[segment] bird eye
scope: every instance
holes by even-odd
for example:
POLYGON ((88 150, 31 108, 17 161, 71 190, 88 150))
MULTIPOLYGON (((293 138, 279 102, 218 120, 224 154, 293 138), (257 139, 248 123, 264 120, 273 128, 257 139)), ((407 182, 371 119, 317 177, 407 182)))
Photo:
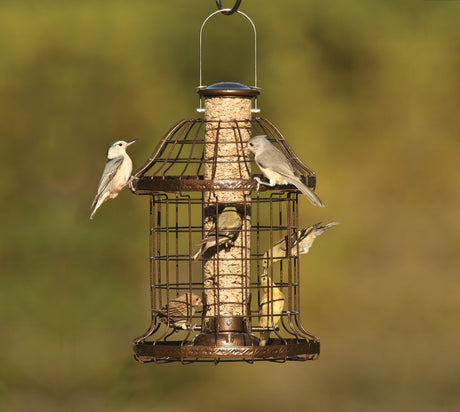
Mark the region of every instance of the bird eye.
POLYGON ((120 146, 122 146, 122 143, 117 144, 120 146))
POLYGON ((251 142, 250 141, 249 146, 253 146, 253 143, 251 142))

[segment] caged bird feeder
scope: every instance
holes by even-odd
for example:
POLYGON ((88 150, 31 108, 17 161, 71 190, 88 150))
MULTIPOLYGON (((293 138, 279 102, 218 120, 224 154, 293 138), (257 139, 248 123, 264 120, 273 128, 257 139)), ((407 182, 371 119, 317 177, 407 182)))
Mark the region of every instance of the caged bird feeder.
POLYGON ((298 159, 278 129, 268 120, 258 116, 257 101, 257 68, 254 64, 255 85, 251 87, 232 82, 217 83, 207 87, 202 85, 201 44, 203 29, 208 20, 219 13, 241 15, 251 23, 254 33, 254 52, 256 62, 256 29, 251 19, 239 10, 219 9, 203 22, 200 32, 200 85, 198 89, 202 118, 181 120, 166 133, 146 163, 134 173, 130 186, 133 193, 150 197, 150 251, 151 325, 145 333, 134 340, 135 358, 141 362, 245 361, 250 362, 263 360, 280 361, 317 359, 320 348, 319 339, 304 328, 300 316, 301 267, 295 243, 286 241, 285 257, 278 262, 266 251, 282 238, 289 239, 300 231, 298 204, 300 193, 296 186, 288 185, 270 187, 258 184, 257 178, 264 179, 246 148, 251 136, 265 135, 291 162, 297 174, 312 191, 316 187, 316 174, 298 159))

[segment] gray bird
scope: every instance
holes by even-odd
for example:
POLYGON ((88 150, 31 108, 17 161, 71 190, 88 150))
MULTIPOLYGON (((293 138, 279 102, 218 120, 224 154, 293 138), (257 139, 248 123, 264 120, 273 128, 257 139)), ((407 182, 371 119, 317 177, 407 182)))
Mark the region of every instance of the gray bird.
POLYGON ((187 329, 187 321, 190 321, 195 312, 194 306, 203 306, 203 303, 199 296, 195 294, 185 293, 180 296, 175 298, 170 301, 160 310, 154 310, 160 321, 171 326, 175 329, 187 329))
MULTIPOLYGON (((293 234, 289 237, 290 247, 290 256, 297 256, 297 244, 299 254, 304 254, 308 253, 309 249, 312 245, 316 237, 322 234, 326 230, 340 223, 336 222, 332 222, 322 227, 320 222, 318 223, 303 229, 293 234)), ((288 257, 288 236, 286 236, 274 244, 264 255, 264 269, 268 267, 269 263, 273 263, 288 257)))
POLYGON ((216 229, 215 224, 211 229, 207 231, 203 239, 199 243, 200 247, 192 257, 195 261, 207 250, 212 247, 232 242, 236 237, 240 230, 242 225, 242 220, 240 215, 237 211, 236 207, 230 206, 226 206, 218 217, 218 232, 216 229))
POLYGON ((136 141, 138 139, 135 139, 129 142, 121 140, 110 145, 107 152, 105 167, 98 187, 97 193, 91 207, 91 212, 90 219, 93 219, 94 215, 99 207, 107 200, 117 197, 119 193, 129 181, 132 171, 133 166, 132 161, 126 152, 127 147, 136 141))
POLYGON ((263 182, 257 177, 255 178, 259 184, 263 184, 272 187, 278 184, 283 185, 291 184, 296 186, 301 192, 305 194, 312 204, 324 207, 324 205, 320 198, 305 185, 296 174, 295 169, 283 153, 279 151, 276 147, 269 142, 265 135, 259 135, 250 139, 247 144, 247 149, 255 154, 255 161, 266 178, 269 179, 269 183, 263 182))

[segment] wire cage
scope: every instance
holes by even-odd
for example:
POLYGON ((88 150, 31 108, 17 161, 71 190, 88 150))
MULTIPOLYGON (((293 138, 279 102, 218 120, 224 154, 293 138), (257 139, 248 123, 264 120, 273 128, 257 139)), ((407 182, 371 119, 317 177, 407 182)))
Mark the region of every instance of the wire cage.
POLYGON ((251 101, 260 91, 237 83, 221 83, 198 90, 205 99, 206 109, 204 118, 181 120, 167 132, 145 164, 135 172, 130 186, 134 194, 150 196, 150 252, 151 324, 146 332, 134 340, 135 359, 142 362, 244 361, 249 362, 264 360, 279 361, 316 359, 320 350, 319 340, 303 326, 300 314, 301 259, 289 240, 300 231, 298 202, 300 193, 295 186, 260 186, 255 178, 263 178, 245 147, 251 136, 264 135, 286 155, 305 184, 314 191, 316 184, 316 174, 298 159, 278 129, 269 120, 251 115, 251 101), (285 256, 278 260, 269 253, 271 245, 286 238, 285 256))

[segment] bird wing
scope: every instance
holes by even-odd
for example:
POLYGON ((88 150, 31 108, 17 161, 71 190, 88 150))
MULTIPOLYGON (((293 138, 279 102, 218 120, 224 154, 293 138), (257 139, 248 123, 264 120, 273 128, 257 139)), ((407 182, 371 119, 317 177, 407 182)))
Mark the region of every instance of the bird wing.
POLYGON ((102 193, 106 190, 110 182, 113 178, 121 166, 123 162, 124 158, 123 156, 119 156, 112 159, 107 159, 105 166, 99 185, 97 193, 93 202, 92 207, 96 204, 97 200, 102 193))
POLYGON ((270 249, 266 251, 264 255, 264 260, 265 258, 268 262, 268 258, 273 257, 273 263, 283 258, 287 258, 288 242, 290 243, 291 252, 294 256, 298 254, 296 248, 298 242, 302 242, 311 231, 313 230, 314 226, 312 226, 303 229, 290 235, 285 236, 275 243, 273 245, 270 249))
POLYGON ((275 327, 279 320, 284 307, 284 303, 285 299, 284 294, 277 288, 273 288, 273 290, 263 296, 259 309, 259 314, 260 320, 259 325, 266 327, 268 326, 275 327))
MULTIPOLYGON (((271 183, 276 180, 266 175, 268 170, 269 171, 284 177, 285 182, 296 186, 298 190, 299 190, 306 195, 312 204, 324 207, 324 204, 319 197, 304 184, 298 176, 293 166, 287 157, 271 144, 270 147, 267 147, 254 158, 261 169, 266 169, 266 171, 262 170, 264 174, 269 178, 271 183)), ((279 184, 281 179, 277 179, 279 184)))
POLYGON ((287 235, 281 239, 273 245, 273 250, 275 250, 275 247, 279 247, 279 249, 285 253, 287 250, 287 243, 288 237, 287 235))
POLYGON ((174 323, 187 320, 190 317, 194 315, 195 309, 189 304, 185 302, 173 301, 168 305, 167 311, 167 315, 168 313, 170 319, 172 319, 174 323))
POLYGON ((219 233, 218 238, 216 235, 216 231, 214 230, 210 232, 208 232, 204 238, 196 244, 199 246, 206 245, 207 249, 214 246, 218 243, 220 244, 225 241, 234 239, 238 233, 239 232, 235 229, 231 230, 227 230, 219 233))
POLYGON ((274 251, 275 247, 279 247, 280 251, 283 251, 285 255, 286 255, 288 248, 287 243, 288 245, 288 240, 290 241, 291 249, 295 248, 298 241, 298 239, 302 240, 304 239, 306 235, 304 234, 306 230, 311 228, 306 228, 308 229, 303 229, 297 232, 295 232, 291 235, 287 235, 275 243, 272 248, 274 251))
POLYGON ((322 223, 319 223, 313 226, 317 227, 317 230, 320 231, 319 234, 323 233, 323 232, 331 227, 335 226, 341 223, 338 222, 332 222, 323 226, 318 226, 322 223))
POLYGON ((272 146, 272 147, 266 149, 261 153, 257 157, 256 161, 262 168, 269 169, 284 176, 290 177, 295 176, 294 170, 291 164, 284 154, 282 153, 276 148, 272 146))
POLYGON ((181 320, 186 320, 190 316, 194 316, 195 309, 190 305, 188 303, 175 300, 173 300, 165 306, 158 310, 158 309, 152 312, 156 313, 159 317, 164 319, 169 317, 169 318, 173 324, 181 320))
POLYGON ((291 239, 291 248, 292 248, 296 247, 297 243, 301 243, 308 236, 318 228, 321 223, 322 222, 319 222, 315 224, 306 228, 301 229, 301 230, 294 235, 291 239))
POLYGON ((177 319, 186 318, 187 314, 187 304, 182 302, 183 303, 181 303, 177 305, 170 305, 168 308, 167 312, 171 318, 177 320, 177 319))

